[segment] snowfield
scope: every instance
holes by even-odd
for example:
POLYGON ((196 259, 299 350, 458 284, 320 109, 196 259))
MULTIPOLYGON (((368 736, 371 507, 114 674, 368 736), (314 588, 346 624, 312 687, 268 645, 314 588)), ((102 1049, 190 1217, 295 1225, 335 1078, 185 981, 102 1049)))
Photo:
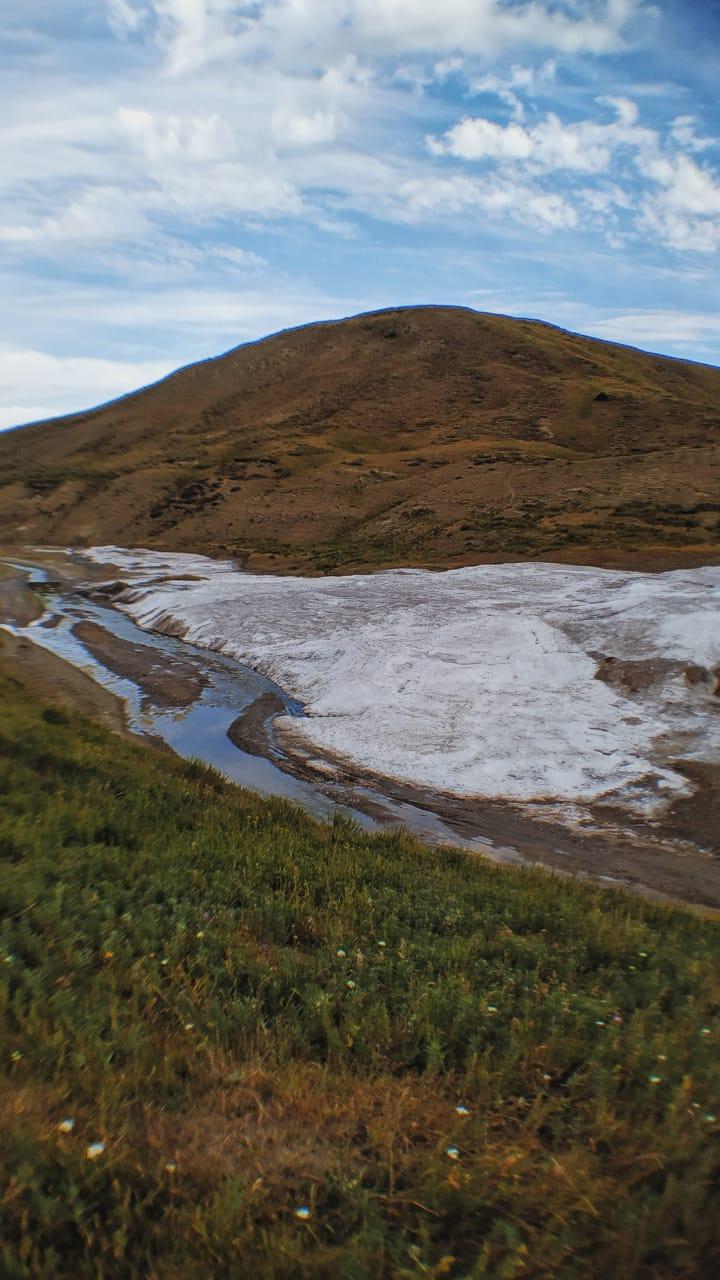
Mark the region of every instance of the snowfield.
POLYGON ((304 703, 308 717, 290 720, 285 731, 314 751, 340 756, 346 764, 419 786, 456 795, 527 802, 592 802, 605 797, 630 810, 651 813, 690 788, 672 764, 681 759, 720 761, 720 700, 715 694, 720 653, 720 567, 653 575, 547 564, 503 564, 439 572, 408 570, 319 579, 251 575, 199 556, 100 547, 82 554, 95 561, 115 565, 131 588, 116 601, 142 628, 172 631, 197 645, 226 653, 263 672, 304 703), (620 673, 609 682, 595 677, 602 670, 620 673))

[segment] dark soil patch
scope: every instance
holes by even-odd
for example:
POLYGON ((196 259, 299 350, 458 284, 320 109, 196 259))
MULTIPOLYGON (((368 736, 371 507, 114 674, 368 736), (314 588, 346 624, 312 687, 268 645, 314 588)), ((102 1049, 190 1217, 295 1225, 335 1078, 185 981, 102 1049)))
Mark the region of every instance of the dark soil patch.
POLYGON ((157 654, 152 647, 126 643, 93 622, 79 622, 73 628, 73 632, 93 656, 115 674, 133 681, 158 707, 186 707, 196 701, 208 683, 200 662, 157 654))

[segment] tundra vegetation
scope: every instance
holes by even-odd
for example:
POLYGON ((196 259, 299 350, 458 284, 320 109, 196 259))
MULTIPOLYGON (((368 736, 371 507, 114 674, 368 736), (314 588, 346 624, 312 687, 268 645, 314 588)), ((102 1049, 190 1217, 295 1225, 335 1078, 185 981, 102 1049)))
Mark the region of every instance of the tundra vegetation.
POLYGON ((399 309, 291 330, 187 368, 151 387, 90 412, 0 435, 0 541, 61 545, 120 544, 236 557, 253 568, 324 572, 404 564, 444 567, 487 560, 547 558, 570 562, 657 569, 718 562, 720 558, 720 370, 570 334, 550 325, 447 307, 399 309))
POLYGON ((370 837, 343 820, 321 826, 291 805, 243 793, 206 768, 127 740, 34 698, 16 679, 0 675, 0 1001, 0 1162, 3 1172, 0 1273, 9 1280, 31 1277, 252 1277, 261 1280, 560 1277, 622 1280, 715 1276, 720 1260, 718 1185, 720 934, 713 920, 532 869, 502 869, 459 852, 425 848, 401 832, 370 837))

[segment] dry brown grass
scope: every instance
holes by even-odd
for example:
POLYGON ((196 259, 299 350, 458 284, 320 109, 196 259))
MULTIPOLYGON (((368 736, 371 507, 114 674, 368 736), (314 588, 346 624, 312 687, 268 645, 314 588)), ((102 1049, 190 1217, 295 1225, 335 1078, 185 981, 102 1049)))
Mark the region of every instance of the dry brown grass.
POLYGON ((548 558, 660 567, 720 558, 720 371, 579 337, 550 326, 451 308, 414 308, 293 330, 181 371, 155 386, 98 411, 0 436, 0 538, 7 541, 110 542, 237 556, 259 569, 328 570, 403 563, 460 564, 495 558, 548 558))
POLYGON ((0 1269, 3 1279, 152 1280, 415 1280, 415 1276, 449 1276, 451 1280, 616 1280, 696 1280, 717 1274, 717 1042, 720 1035, 717 926, 684 913, 526 869, 500 869, 448 850, 423 848, 401 833, 370 838, 343 821, 322 827, 291 806, 245 794, 202 767, 153 752, 36 702, 26 687, 0 678, 3 712, 0 743, 0 1269), (87 1146, 99 1140, 105 1148, 90 1160, 87 1146))

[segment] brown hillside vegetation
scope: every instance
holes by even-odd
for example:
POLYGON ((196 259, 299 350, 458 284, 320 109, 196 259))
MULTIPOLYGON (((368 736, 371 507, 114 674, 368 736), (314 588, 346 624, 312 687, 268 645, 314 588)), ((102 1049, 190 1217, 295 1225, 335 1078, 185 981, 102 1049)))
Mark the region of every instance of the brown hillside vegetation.
POLYGON ((370 565, 423 563, 440 566, 503 558, 545 558, 653 568, 720 560, 720 370, 648 354, 571 334, 548 325, 452 308, 429 307, 393 310, 295 329, 184 369, 159 383, 97 410, 0 435, 0 540, 6 542, 113 543, 236 556, 256 568, 324 571, 370 565))

